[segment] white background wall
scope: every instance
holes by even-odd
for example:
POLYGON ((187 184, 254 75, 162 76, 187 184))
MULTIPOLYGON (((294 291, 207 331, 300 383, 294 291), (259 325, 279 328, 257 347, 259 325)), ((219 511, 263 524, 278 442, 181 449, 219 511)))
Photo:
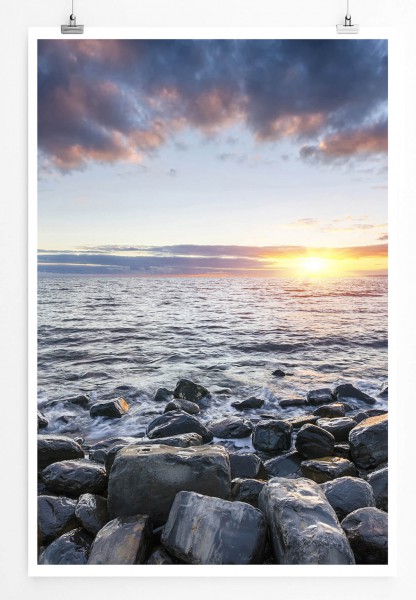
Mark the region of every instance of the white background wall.
MULTIPOLYGON (((205 579, 171 580, 153 579, 31 579, 27 578, 26 461, 27 445, 26 394, 26 312, 27 140, 27 27, 57 26, 68 21, 71 0, 11 0, 1 5, 0 54, 0 106, 1 110, 0 161, 1 184, 0 189, 0 396, 2 418, 0 428, 1 465, 0 494, 0 592, 5 600, 50 598, 62 600, 92 598, 99 600, 133 598, 142 600, 162 595, 168 599, 189 596, 196 600, 212 597, 239 599, 268 594, 281 598, 318 598, 323 600, 404 599, 415 597, 416 587, 414 575, 415 508, 413 499, 415 474, 410 445, 414 444, 415 406, 413 377, 416 369, 416 293, 415 228, 416 156, 415 147, 416 125, 416 8, 414 0, 351 0, 352 20, 364 26, 390 26, 400 31, 402 58, 405 77, 400 89, 400 115, 394 135, 400 138, 400 180, 390 195, 390 221, 396 232, 391 263, 390 295, 392 302, 390 336, 398 350, 389 367, 397 376, 397 397, 390 397, 390 402, 398 404, 399 492, 399 554, 398 577, 386 579, 266 579, 205 579)), ((75 0, 75 12, 80 23, 92 26, 258 26, 307 27, 332 26, 343 20, 346 0, 158 0, 75 0)))

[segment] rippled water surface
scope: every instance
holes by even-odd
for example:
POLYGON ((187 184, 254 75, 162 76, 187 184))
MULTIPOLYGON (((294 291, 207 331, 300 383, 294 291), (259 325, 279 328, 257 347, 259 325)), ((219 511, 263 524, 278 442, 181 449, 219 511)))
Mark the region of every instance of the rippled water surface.
POLYGON ((280 399, 304 397, 308 389, 350 382, 377 398, 376 407, 384 407, 386 403, 377 397, 381 385, 387 378, 387 278, 378 278, 307 280, 235 278, 116 278, 47 277, 39 279, 38 298, 38 371, 39 405, 50 421, 47 431, 79 433, 92 439, 110 435, 142 435, 149 421, 165 407, 152 401, 158 386, 173 389, 177 380, 186 377, 205 385, 214 393, 209 405, 200 415, 203 421, 237 411, 229 406, 233 401, 255 395, 266 400, 262 412, 271 411, 287 416, 299 413, 301 409, 280 409, 278 403, 280 399), (132 405, 129 414, 118 420, 90 419, 88 410, 63 402, 53 403, 81 393, 91 394, 94 399, 122 396, 132 405), (291 374, 282 379, 271 376, 276 367, 291 374))

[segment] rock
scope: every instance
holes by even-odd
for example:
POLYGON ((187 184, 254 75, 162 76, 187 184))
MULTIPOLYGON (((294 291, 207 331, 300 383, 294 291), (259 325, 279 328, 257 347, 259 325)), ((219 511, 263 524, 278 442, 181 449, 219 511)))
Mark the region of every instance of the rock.
POLYGON ((370 473, 368 477, 368 481, 371 486, 372 487, 375 499, 375 503, 377 508, 388 512, 388 467, 384 467, 370 473))
POLYGON ((339 520, 340 521, 350 513, 360 508, 367 507, 375 507, 375 501, 372 488, 370 484, 363 480, 355 477, 346 476, 320 484, 328 501, 335 511, 339 520))
POLYGON ((353 461, 360 467, 366 469, 373 468, 386 461, 388 457, 388 415, 380 415, 382 416, 371 417, 363 421, 351 430, 349 437, 350 450, 353 461))
POLYGON ((334 455, 337 456, 351 460, 351 456, 349 444, 347 443, 338 443, 340 444, 335 444, 334 449, 334 455))
POLYGON ((292 426, 290 423, 284 420, 268 420, 266 421, 260 421, 255 427, 252 438, 252 442, 255 449, 267 452, 281 452, 289 450, 291 446, 292 426))
POLYGON ((285 377, 286 375, 286 374, 283 370, 279 369, 275 369, 277 370, 273 371, 272 375, 276 377, 285 377))
POLYGON ((137 437, 125 436, 115 436, 101 440, 93 444, 88 447, 90 453, 97 450, 102 449, 107 449, 117 444, 125 444, 123 445, 133 444, 140 441, 142 438, 137 437))
POLYGON ((95 536, 109 520, 107 504, 107 499, 101 496, 88 493, 80 496, 75 509, 75 514, 79 521, 85 529, 95 536))
POLYGON ((201 411, 199 407, 196 403, 185 400, 180 399, 176 399, 171 401, 167 404, 165 408, 164 413, 172 411, 181 410, 189 414, 197 414, 201 411))
POLYGON ((381 415, 385 415, 389 412, 387 410, 383 409, 368 409, 368 411, 367 412, 369 417, 379 416, 381 415))
POLYGON ((121 418, 124 414, 128 412, 129 406, 127 402, 122 398, 118 398, 110 400, 106 401, 103 401, 93 404, 90 409, 90 416, 94 418, 96 417, 121 418))
POLYGON ((57 435, 38 435, 37 445, 38 451, 38 468, 43 468, 53 463, 68 459, 84 458, 84 452, 81 446, 71 438, 69 437, 57 435))
POLYGON ((75 515, 76 500, 64 497, 58 497, 46 495, 40 495, 38 498, 38 529, 42 545, 51 541, 62 534, 78 526, 78 522, 75 515))
POLYGON ((351 385, 352 384, 344 384, 337 386, 334 390, 334 395, 338 401, 345 401, 356 400, 364 402, 371 405, 375 403, 375 399, 351 385))
POLYGON ((313 480, 317 483, 322 483, 337 478, 347 476, 356 476, 357 473, 354 464, 346 459, 338 457, 326 457, 301 462, 301 468, 303 476, 313 480))
POLYGON ((388 383, 387 381, 383 383, 380 389, 379 397, 386 398, 388 398, 388 383))
POLYGON ((37 419, 38 429, 40 429, 44 428, 48 426, 48 421, 44 414, 40 411, 38 409, 37 414, 37 419))
POLYGON ((264 465, 266 472, 268 478, 277 477, 283 477, 292 479, 301 477, 301 464, 303 459, 298 452, 294 451, 281 456, 279 456, 265 462, 264 465))
POLYGON ((361 508, 349 514, 342 522, 341 525, 346 534, 354 554, 355 558, 357 564, 387 564, 388 560, 388 517, 387 513, 376 508, 361 508))
POLYGON ((152 529, 151 522, 148 516, 136 515, 132 516, 117 518, 107 523, 98 533, 91 548, 88 564, 95 565, 118 565, 141 564, 145 563, 150 550, 152 539, 152 529))
POLYGON ((182 411, 172 411, 155 418, 149 425, 147 429, 147 435, 150 439, 174 436, 186 433, 195 433, 201 436, 204 443, 210 442, 213 438, 212 434, 197 418, 182 411))
POLYGON ((354 558, 347 540, 338 522, 336 515, 319 486, 312 481, 303 478, 297 479, 273 478, 264 487, 259 497, 259 506, 266 516, 270 531, 274 554, 278 564, 310 564, 314 565, 327 564, 354 564, 354 558))
POLYGON ((58 493, 62 493, 71 496, 78 496, 85 493, 95 493, 100 494, 105 490, 107 482, 107 477, 105 468, 99 463, 84 459, 75 459, 71 460, 61 461, 50 465, 43 470, 41 476, 48 490, 58 493))
POLYGON ((262 471, 263 464, 260 458, 255 453, 230 453, 229 455, 231 472, 231 477, 232 479, 240 477, 253 478, 255 479, 259 477, 262 471))
POLYGON ((334 397, 330 388, 320 388, 322 389, 312 390, 307 393, 307 400, 310 405, 318 405, 332 403, 334 399, 334 397))
POLYGON ((162 544, 170 553, 189 564, 201 564, 205 565, 222 564, 260 564, 263 558, 266 535, 266 524, 263 514, 257 509, 243 502, 231 502, 222 499, 205 496, 192 492, 182 491, 177 494, 162 534, 162 544))
POLYGON ((175 564, 177 561, 166 552, 163 548, 159 547, 151 554, 146 564, 156 565, 175 564))
POLYGON ((154 399, 155 402, 165 402, 163 403, 169 402, 172 398, 173 392, 168 390, 165 388, 159 388, 156 393, 154 399))
POLYGON ((48 546, 44 550, 39 559, 39 565, 82 565, 87 564, 89 553, 93 538, 90 534, 81 528, 76 528, 66 533, 59 537, 48 546))
POLYGON ((236 439, 248 437, 254 429, 249 421, 240 417, 234 417, 232 416, 221 419, 215 421, 211 421, 208 425, 209 430, 214 437, 225 439, 236 439))
POLYGON ((250 504, 256 508, 258 505, 258 497, 265 483, 265 482, 254 479, 246 478, 236 478, 232 480, 231 487, 231 499, 234 500, 250 504))
POLYGON ((150 515, 156 526, 165 523, 176 494, 183 490, 193 491, 221 498, 229 498, 231 482, 228 452, 222 446, 199 446, 179 449, 169 446, 156 445, 129 447, 122 449, 117 455, 110 473, 108 492, 108 504, 111 517, 139 514, 150 515))
POLYGON ((210 395, 209 391, 204 387, 189 380, 184 379, 179 380, 173 393, 175 398, 187 400, 199 404, 210 395))
POLYGON ((354 415, 354 420, 357 424, 368 418, 369 418, 370 415, 365 411, 361 411, 354 415))
POLYGON ((83 394, 74 397, 70 397, 65 399, 65 402, 86 408, 89 404, 89 397, 83 394))
POLYGON ((240 411, 252 409, 256 409, 261 408, 264 404, 264 400, 257 398, 253 396, 247 399, 240 401, 238 401, 234 402, 230 405, 240 411))
POLYGON ((318 408, 314 410, 313 414, 320 417, 325 418, 336 418, 345 416, 345 406, 342 402, 338 402, 319 406, 318 408))
POLYGON ((307 459, 332 456, 334 452, 334 448, 335 440, 332 434, 325 430, 313 424, 305 424, 299 431, 297 436, 295 445, 296 449, 302 457, 307 459))
POLYGON ((298 398, 294 399, 279 400, 279 406, 282 408, 288 408, 295 407, 304 406, 307 404, 307 400, 303 398, 298 398))
POLYGON ((352 419, 348 417, 342 417, 340 418, 332 418, 328 419, 324 418, 318 420, 316 425, 327 431, 333 435, 336 442, 348 441, 349 432, 355 427, 357 423, 352 419))
POLYGON ((292 425, 293 429, 299 429, 305 425, 308 424, 315 424, 318 419, 318 417, 314 415, 308 414, 304 415, 298 416, 288 419, 287 421, 292 425))

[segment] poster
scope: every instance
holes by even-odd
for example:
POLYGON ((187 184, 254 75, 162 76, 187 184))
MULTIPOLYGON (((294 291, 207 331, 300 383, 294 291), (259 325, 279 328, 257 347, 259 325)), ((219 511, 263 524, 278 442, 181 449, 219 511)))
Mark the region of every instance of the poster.
POLYGON ((31 476, 37 486, 36 541, 36 573, 58 574, 61 567, 85 574, 110 574, 123 565, 123 574, 202 574, 283 574, 301 574, 304 567, 316 567, 316 573, 371 574, 387 563, 387 439, 388 375, 387 352, 387 90, 388 44, 386 39, 316 39, 236 37, 166 38, 150 36, 97 39, 39 39, 36 44, 37 258, 37 380, 31 396, 37 391, 38 461, 31 476))

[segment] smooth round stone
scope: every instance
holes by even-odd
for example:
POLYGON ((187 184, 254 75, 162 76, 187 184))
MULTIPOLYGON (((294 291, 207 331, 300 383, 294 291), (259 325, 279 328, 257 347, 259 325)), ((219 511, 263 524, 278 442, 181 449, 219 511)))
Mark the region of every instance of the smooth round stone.
POLYGON ((329 432, 316 425, 310 424, 305 424, 299 431, 297 436, 295 445, 297 450, 302 457, 306 459, 310 459, 331 456, 333 455, 335 442, 334 436, 329 432))
POLYGON ((41 468, 45 467, 53 463, 69 459, 84 458, 84 452, 81 446, 76 441, 69 437, 58 435, 38 435, 37 441, 38 451, 38 467, 41 468))
POLYGON ((324 429, 333 435, 336 442, 348 441, 349 432, 355 427, 357 423, 352 419, 348 417, 344 417, 340 418, 332 418, 328 419, 324 418, 318 420, 316 424, 323 429, 324 429))
POLYGON ((338 478, 321 484, 321 487, 325 494, 328 501, 334 509, 340 521, 350 513, 360 508, 376 506, 373 491, 371 485, 367 482, 359 478, 347 476, 338 478))
POLYGON ((167 404, 164 410, 164 413, 170 412, 172 411, 181 410, 189 414, 197 414, 200 412, 200 408, 196 403, 181 399, 174 399, 167 404))
POLYGON ((200 404, 203 401, 210 396, 209 391, 203 386, 186 379, 182 379, 178 381, 178 382, 173 393, 174 398, 182 399, 200 404))
POLYGON ((320 417, 325 418, 337 418, 345 416, 345 405, 339 402, 337 403, 332 403, 324 405, 319 406, 318 408, 314 410, 313 414, 320 417))
POLYGON ((356 469, 353 463, 345 459, 338 457, 326 457, 323 458, 305 461, 302 462, 301 467, 303 476, 313 480, 317 483, 322 483, 339 477, 348 476, 356 476, 356 469))
POLYGON ((338 401, 349 401, 354 400, 366 403, 371 405, 375 403, 375 399, 355 387, 351 384, 341 384, 334 389, 334 395, 338 401))
POLYGON ((349 437, 351 455, 354 462, 359 467, 365 469, 375 468, 380 464, 387 461, 388 455, 388 415, 384 414, 379 416, 371 417, 363 421, 351 430, 349 437))
POLYGON ((78 519, 85 529, 95 536, 109 520, 106 498, 90 493, 81 495, 75 509, 75 514, 78 519))
POLYGON ((326 404, 330 403, 335 399, 330 388, 320 388, 322 389, 312 390, 307 393, 307 400, 310 405, 315 405, 326 404))
POLYGON ((388 510, 388 466, 374 471, 368 475, 368 483, 372 486, 373 492, 375 497, 376 507, 387 512, 388 510))
POLYGON ((39 559, 39 565, 83 565, 87 563, 93 538, 90 534, 81 528, 77 528, 62 535, 54 541, 44 550, 39 559))
POLYGON ((348 515, 341 523, 341 525, 347 537, 354 554, 355 558, 357 564, 387 564, 388 560, 388 517, 387 513, 376 508, 361 508, 348 515))
POLYGON ((231 474, 232 479, 240 477, 255 478, 259 477, 263 465, 261 460, 255 453, 230 453, 229 456, 230 460, 231 474))
POLYGON ((292 427, 289 422, 282 420, 269 420, 265 421, 260 421, 255 427, 252 438, 253 447, 257 450, 268 452, 281 452, 289 450, 291 446, 292 431, 292 427))
POLYGON ((117 418, 121 418, 124 414, 128 412, 129 406, 127 402, 122 398, 118 398, 107 401, 103 401, 93 404, 90 409, 90 416, 93 418, 98 417, 117 418))
POLYGON ((266 472, 268 478, 277 477, 283 477, 292 479, 302 477, 301 468, 302 458, 299 453, 295 451, 286 454, 282 456, 279 456, 265 462, 264 465, 266 472))
POLYGON ((240 417, 226 417, 226 418, 214 421, 209 423, 208 427, 213 436, 222 439, 235 439, 248 437, 251 433, 253 428, 250 422, 240 417))
POLYGON ((234 478, 231 483, 231 499, 236 501, 245 502, 257 508, 259 495, 265 484, 265 482, 249 478, 234 478))
POLYGON ((95 493, 100 494, 106 489, 107 481, 107 476, 105 468, 102 464, 84 459, 62 461, 48 466, 42 472, 42 478, 48 489, 54 492, 66 494, 70 496, 77 496, 84 493, 95 493))
POLYGON ((186 433, 196 433, 200 435, 204 443, 210 442, 213 438, 212 434, 195 416, 187 414, 183 411, 178 410, 163 414, 153 420, 147 427, 147 436, 151 439, 175 436, 186 433))
POLYGON ((254 397, 250 397, 250 398, 240 401, 238 401, 234 402, 230 405, 240 411, 252 409, 256 409, 261 408, 264 404, 264 400, 254 397))
POLYGON ((46 495, 40 495, 38 498, 38 529, 42 544, 48 543, 55 538, 68 531, 75 528, 79 525, 75 514, 76 500, 60 496, 59 497, 46 495))

